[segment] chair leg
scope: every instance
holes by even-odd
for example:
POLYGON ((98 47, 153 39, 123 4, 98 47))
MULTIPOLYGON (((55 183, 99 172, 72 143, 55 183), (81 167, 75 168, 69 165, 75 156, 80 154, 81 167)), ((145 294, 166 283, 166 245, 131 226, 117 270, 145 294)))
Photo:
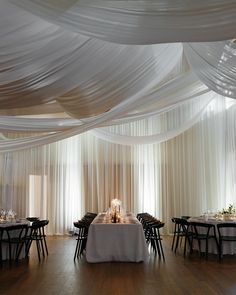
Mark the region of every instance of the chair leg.
POLYGON ((176 225, 175 223, 174 233, 172 241, 172 248, 171 246, 172 251, 173 251, 175 243, 176 237, 176 233, 177 227, 176 229, 176 225))
POLYGON ((43 242, 43 238, 41 237, 40 236, 39 243, 43 257, 45 257, 44 247, 43 242))
POLYGON ((160 238, 159 243, 161 252, 163 260, 165 261, 164 250, 163 252, 162 242, 160 238))
POLYGON ((83 252, 86 248, 87 238, 84 238, 82 242, 81 254, 82 256, 83 252))
POLYGON ((161 260, 161 253, 159 245, 158 237, 155 237, 155 242, 158 254, 158 255, 161 260))
POLYGON ((200 239, 198 239, 199 252, 200 258, 201 256, 201 243, 200 239))
POLYGON ((48 249, 47 245, 46 238, 47 237, 43 236, 43 240, 46 251, 47 256, 48 254, 48 249))
POLYGON ((219 251, 218 249, 219 253, 219 262, 221 262, 222 256, 222 241, 219 241, 219 251))
POLYGON ((82 243, 82 241, 80 237, 79 238, 78 237, 79 241, 77 255, 78 259, 81 255, 82 243))
POLYGON ((192 245, 193 237, 188 235, 188 234, 187 232, 185 236, 184 249, 184 258, 186 255, 187 247, 187 243, 189 247, 189 253, 192 253, 193 249, 192 251, 192 245))
POLYGON ((77 240, 76 247, 74 255, 74 261, 76 257, 78 258, 82 255, 84 250, 85 250, 86 246, 86 242, 87 240, 82 238, 78 236, 77 240))
POLYGON ((19 249, 19 245, 20 246, 18 242, 15 246, 14 253, 14 257, 16 262, 17 260, 18 253, 19 249))
POLYGON ((179 243, 179 237, 180 239, 179 234, 177 234, 176 242, 175 247, 175 251, 174 252, 176 253, 179 243))
POLYGON ((173 236, 171 250, 173 251, 174 246, 175 242, 175 232, 173 236))
POLYGON ((40 253, 40 244, 38 238, 36 241, 37 250, 39 262, 41 260, 40 253))
POLYGON ((182 245, 182 239, 183 237, 181 233, 180 234, 180 248, 182 245))
POLYGON ((150 240, 152 249, 153 249, 156 255, 157 251, 157 250, 154 239, 153 240, 153 236, 150 240))
POLYGON ((185 235, 184 244, 184 258, 186 255, 186 247, 187 241, 187 237, 185 235))
POLYGON ((32 240, 28 240, 25 244, 25 258, 27 258, 29 254, 30 249, 32 242, 32 240))
POLYGON ((179 224, 177 227, 176 241, 175 248, 175 254, 179 246, 181 247, 182 243, 182 238, 183 238, 182 234, 181 227, 179 224))
POLYGON ((78 249, 79 240, 77 239, 76 247, 74 255, 74 261, 77 255, 78 249))
MULTIPOLYGON (((2 264, 2 244, 0 239, 0 264, 2 264)), ((1 240, 1 236, 0 238, 1 240)))
POLYGON ((12 258, 12 254, 11 251, 12 253, 11 243, 9 243, 9 261, 11 264, 12 258))
POLYGON ((215 238, 216 245, 218 253, 219 253, 219 244, 217 239, 215 235, 214 239, 215 238))
POLYGON ((206 251, 205 255, 205 259, 208 260, 208 239, 206 239, 206 249, 205 253, 206 251))
POLYGON ((44 226, 42 229, 42 236, 44 245, 46 252, 47 256, 48 254, 48 250, 47 246, 46 237, 44 229, 44 226))
POLYGON ((17 247, 16 252, 16 256, 15 260, 18 261, 19 257, 23 247, 24 243, 22 241, 19 246, 18 244, 17 247))
POLYGON ((189 239, 190 245, 190 254, 194 253, 193 252, 193 242, 194 238, 192 237, 190 241, 189 239))

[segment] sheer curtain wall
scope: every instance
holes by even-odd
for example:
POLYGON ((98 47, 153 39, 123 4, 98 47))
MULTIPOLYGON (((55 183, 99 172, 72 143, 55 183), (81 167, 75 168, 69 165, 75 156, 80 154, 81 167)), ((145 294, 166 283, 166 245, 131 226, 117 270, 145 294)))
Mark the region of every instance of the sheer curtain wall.
MULTIPOLYGON (((174 216, 187 215, 198 215, 207 210, 218 210, 230 203, 236 203, 235 196, 235 137, 235 106, 228 108, 225 98, 219 97, 210 103, 200 121, 187 131, 172 139, 160 144, 126 146, 103 141, 89 132, 49 145, 19 152, 0 154, 1 167, 0 171, 1 189, 0 207, 8 209, 12 208, 17 212, 19 217, 25 217, 35 212, 42 218, 50 218, 49 234, 64 234, 73 228, 73 221, 77 220, 87 211, 99 212, 107 209, 110 204, 110 200, 115 197, 120 198, 125 208, 135 212, 147 211, 166 222, 168 231, 171 225, 170 218, 174 216), (31 186, 35 183, 29 180, 36 175, 41 177, 41 191, 36 195, 32 195, 34 191, 31 186), (40 208, 32 208, 32 200, 36 196, 39 200, 40 208)), ((150 119, 144 123, 129 124, 129 132, 135 130, 136 134, 152 130, 161 130, 168 120, 164 120, 162 116, 155 120, 150 119)), ((127 131, 128 126, 121 126, 120 131, 123 127, 127 131)))

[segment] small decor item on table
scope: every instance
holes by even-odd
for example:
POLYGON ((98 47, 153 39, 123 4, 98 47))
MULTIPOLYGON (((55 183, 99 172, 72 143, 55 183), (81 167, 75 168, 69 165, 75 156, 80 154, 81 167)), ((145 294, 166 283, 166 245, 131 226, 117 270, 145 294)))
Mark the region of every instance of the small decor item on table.
POLYGON ((15 221, 17 215, 16 212, 11 209, 9 211, 2 209, 1 208, 0 216, 0 220, 4 220, 12 222, 15 221))
POLYGON ((16 216, 17 216, 16 212, 11 209, 7 212, 6 218, 7 220, 12 222, 15 221, 16 221, 16 216))
POLYGON ((121 220, 121 201, 117 199, 113 199, 111 202, 111 222, 114 223, 119 223, 121 220))
POLYGON ((220 211, 219 214, 221 214, 223 220, 231 220, 235 218, 236 209, 235 208, 231 203, 228 208, 225 208, 220 211))
POLYGON ((1 209, 0 216, 1 221, 2 220, 6 220, 6 211, 7 210, 1 209))

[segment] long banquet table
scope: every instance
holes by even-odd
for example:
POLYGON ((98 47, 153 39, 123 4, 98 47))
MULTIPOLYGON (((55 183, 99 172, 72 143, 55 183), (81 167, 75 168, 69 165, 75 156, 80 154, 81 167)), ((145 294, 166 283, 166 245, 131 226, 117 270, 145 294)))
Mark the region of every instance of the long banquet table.
POLYGON ((146 243, 142 225, 131 213, 122 218, 121 223, 111 223, 106 213, 100 213, 92 222, 89 228, 88 238, 86 248, 86 257, 87 261, 92 263, 103 262, 115 261, 128 262, 136 262, 147 261, 149 256, 147 245, 146 243))
MULTIPOLYGON (((188 222, 197 222, 213 224, 215 225, 217 240, 218 238, 217 224, 222 223, 236 223, 236 220, 227 220, 227 221, 220 219, 211 217, 206 219, 207 218, 200 216, 202 217, 193 217, 189 219, 188 218, 188 222)), ((222 252, 223 255, 228 254, 228 255, 232 255, 236 254, 236 243, 234 242, 230 242, 232 243, 223 243, 222 252)), ((217 254, 218 252, 217 246, 214 240, 212 239, 210 239, 208 243, 208 252, 210 253, 217 254)), ((233 234, 232 229, 229 229, 225 228, 223 232, 224 235, 231 235, 233 234)), ((202 243, 202 248, 205 247, 205 244, 203 240, 202 243)), ((194 247, 198 248, 197 244, 194 243, 194 247)))

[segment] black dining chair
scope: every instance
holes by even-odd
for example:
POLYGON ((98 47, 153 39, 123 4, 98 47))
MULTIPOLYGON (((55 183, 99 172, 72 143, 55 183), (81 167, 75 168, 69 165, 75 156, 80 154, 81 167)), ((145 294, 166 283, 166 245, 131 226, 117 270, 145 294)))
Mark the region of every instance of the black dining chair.
POLYGON ((91 212, 85 212, 87 213, 83 216, 88 217, 89 217, 94 219, 97 215, 97 213, 91 212))
POLYGON ((228 243, 236 242, 236 223, 231 223, 233 222, 227 223, 221 223, 217 224, 217 227, 219 239, 219 260, 220 262, 223 256, 223 244, 228 243))
POLYGON ((150 229, 148 233, 147 240, 148 244, 150 241, 151 246, 154 251, 155 254, 157 254, 157 252, 160 259, 162 258, 164 262, 165 260, 165 258, 162 243, 162 239, 160 233, 160 229, 164 227, 164 223, 159 221, 149 225, 150 229))
POLYGON ((193 245, 193 240, 196 240, 198 243, 199 252, 200 256, 203 254, 205 254, 205 258, 207 261, 208 257, 208 244, 210 239, 214 240, 216 244, 217 250, 218 251, 219 251, 219 247, 216 235, 216 231, 215 226, 214 224, 198 222, 190 222, 190 226, 192 227, 193 235, 192 233, 191 246, 191 251, 192 253, 193 245), (205 250, 202 249, 201 244, 202 241, 205 241, 205 250))
POLYGON ((172 244, 172 251, 176 252, 180 245, 181 247, 182 243, 182 240, 184 240, 184 249, 183 252, 185 257, 186 255, 187 247, 188 245, 191 250, 191 244, 193 233, 191 229, 190 223, 188 222, 186 218, 172 218, 172 222, 174 223, 174 230, 172 244))
POLYGON ((41 226, 42 224, 40 231, 41 229, 41 236, 43 240, 44 248, 46 252, 47 256, 48 254, 48 249, 47 245, 46 236, 45 227, 49 224, 49 220, 40 220, 42 221, 41 226))
POLYGON ((182 230, 182 236, 184 239, 184 248, 183 253, 185 258, 186 254, 187 248, 187 245, 190 250, 190 254, 192 250, 191 248, 193 238, 195 234, 194 235, 193 229, 191 225, 186 218, 180 218, 179 223, 182 230))
POLYGON ((180 222, 180 218, 177 217, 173 217, 171 220, 174 225, 174 230, 173 235, 172 244, 171 248, 175 253, 179 245, 180 242, 180 245, 185 234, 182 227, 180 222))
POLYGON ((45 251, 48 256, 48 249, 46 241, 45 227, 48 225, 49 221, 47 220, 37 220, 39 221, 34 221, 30 227, 30 229, 29 233, 26 238, 26 256, 28 256, 32 243, 33 242, 37 243, 36 244, 39 262, 41 259, 41 253, 44 258, 45 256, 45 251))
POLYGON ((88 234, 89 224, 85 222, 81 221, 77 221, 79 222, 74 222, 74 227, 78 229, 77 233, 76 234, 77 238, 75 239, 77 240, 76 245, 74 256, 74 260, 82 255, 84 250, 86 249, 86 246, 88 234))
MULTIPOLYGON (((26 224, 14 224, 14 225, 4 227, 4 228, 5 229, 1 230, 1 235, 0 242, 1 240, 1 245, 6 244, 8 248, 8 259, 10 263, 11 263, 13 259, 16 261, 18 261, 20 255, 23 247, 25 244, 27 234, 28 230, 28 225, 26 224)), ((1 259, 2 257, 2 252, 1 254, 1 259)))

